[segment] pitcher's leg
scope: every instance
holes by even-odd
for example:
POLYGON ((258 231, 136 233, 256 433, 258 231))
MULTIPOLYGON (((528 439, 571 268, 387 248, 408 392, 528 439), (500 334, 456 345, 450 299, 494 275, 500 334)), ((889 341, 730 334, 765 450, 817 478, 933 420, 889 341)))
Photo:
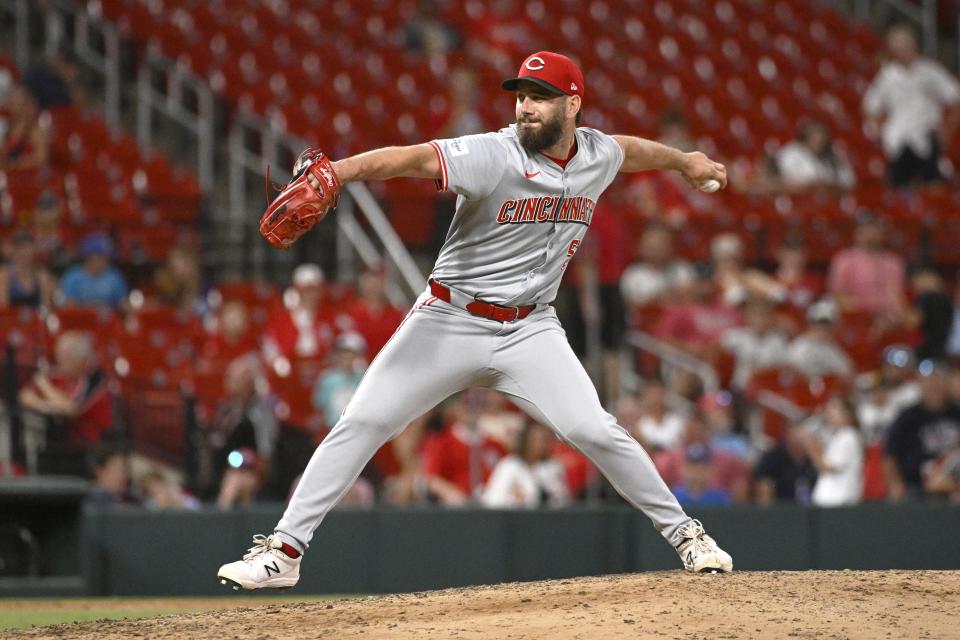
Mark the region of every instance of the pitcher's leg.
POLYGON ((485 343, 482 336, 470 336, 464 327, 443 327, 451 322, 442 316, 420 312, 410 318, 374 360, 341 418, 312 456, 276 530, 282 539, 303 551, 323 518, 343 496, 378 449, 413 420, 473 381, 485 343))
POLYGON ((518 405, 534 418, 550 427, 562 438, 590 458, 623 497, 646 514, 669 543, 674 544, 678 528, 690 520, 661 478, 648 454, 602 407, 594 386, 570 347, 558 323, 505 344, 495 351, 494 367, 502 376, 496 388, 513 396, 518 405))

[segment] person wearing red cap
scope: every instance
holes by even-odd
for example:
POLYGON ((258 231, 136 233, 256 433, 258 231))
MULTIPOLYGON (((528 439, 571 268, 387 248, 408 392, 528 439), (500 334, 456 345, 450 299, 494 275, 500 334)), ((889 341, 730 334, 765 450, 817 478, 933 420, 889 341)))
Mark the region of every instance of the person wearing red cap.
POLYGON ((675 171, 692 187, 714 190, 726 184, 726 169, 700 152, 686 153, 639 137, 607 134, 578 124, 587 89, 582 71, 570 58, 554 52, 540 51, 525 58, 516 77, 506 80, 502 87, 514 93, 516 122, 500 131, 431 141, 425 144, 377 149, 331 163, 340 183, 405 177, 434 178, 439 189, 458 194, 455 214, 426 290, 373 362, 334 428, 317 449, 273 534, 257 537, 245 559, 222 566, 218 574, 222 582, 242 589, 287 588, 298 582, 301 559, 317 527, 382 444, 399 434, 407 424, 447 397, 469 387, 490 387, 507 394, 515 404, 589 458, 631 504, 645 512, 691 573, 732 571, 732 560, 679 505, 645 451, 603 407, 589 377, 571 347, 552 306, 564 272, 597 212, 597 200, 619 173, 659 169, 675 171))

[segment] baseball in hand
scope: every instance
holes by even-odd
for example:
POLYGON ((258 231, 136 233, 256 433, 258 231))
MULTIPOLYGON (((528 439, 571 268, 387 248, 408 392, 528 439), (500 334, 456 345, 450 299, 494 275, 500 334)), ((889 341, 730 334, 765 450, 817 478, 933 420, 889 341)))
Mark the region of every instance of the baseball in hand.
POLYGON ((714 179, 710 179, 702 183, 699 188, 702 192, 709 193, 714 193, 720 189, 720 185, 719 181, 714 179))

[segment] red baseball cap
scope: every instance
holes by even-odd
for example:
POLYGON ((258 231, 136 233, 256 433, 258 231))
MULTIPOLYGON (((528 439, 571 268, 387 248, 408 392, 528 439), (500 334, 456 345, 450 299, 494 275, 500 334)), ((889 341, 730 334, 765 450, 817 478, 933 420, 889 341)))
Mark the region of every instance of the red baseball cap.
POLYGON ((516 90, 521 80, 530 81, 558 95, 577 95, 583 97, 585 88, 583 75, 578 65, 569 58, 561 54, 547 51, 540 51, 527 57, 520 67, 517 77, 504 81, 501 86, 507 90, 516 90))

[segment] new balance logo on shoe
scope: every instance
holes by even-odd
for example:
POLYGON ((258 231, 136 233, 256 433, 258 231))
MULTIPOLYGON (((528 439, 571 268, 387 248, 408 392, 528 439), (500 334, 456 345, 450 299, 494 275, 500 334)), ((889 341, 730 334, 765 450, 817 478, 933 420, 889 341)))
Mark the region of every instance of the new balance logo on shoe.
POLYGON ((271 571, 274 573, 279 574, 280 572, 278 567, 276 561, 273 561, 272 565, 268 564, 264 564, 264 568, 266 572, 268 579, 271 575, 271 571))

